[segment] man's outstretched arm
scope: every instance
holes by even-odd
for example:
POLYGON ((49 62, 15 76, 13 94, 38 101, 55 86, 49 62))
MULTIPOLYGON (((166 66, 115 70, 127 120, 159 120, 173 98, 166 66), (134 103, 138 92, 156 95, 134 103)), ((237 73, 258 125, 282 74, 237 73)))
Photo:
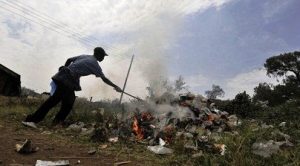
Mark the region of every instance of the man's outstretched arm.
POLYGON ((113 87, 117 92, 122 92, 122 89, 118 86, 113 83, 107 78, 105 76, 101 76, 101 78, 103 81, 104 82, 109 85, 113 87))

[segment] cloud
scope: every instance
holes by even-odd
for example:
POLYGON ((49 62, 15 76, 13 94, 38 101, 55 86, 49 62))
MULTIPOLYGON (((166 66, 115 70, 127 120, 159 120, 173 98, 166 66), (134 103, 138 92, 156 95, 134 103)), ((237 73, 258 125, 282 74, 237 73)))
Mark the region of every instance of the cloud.
MULTIPOLYGON (((132 32, 142 27, 144 22, 148 22, 161 16, 165 13, 173 13, 174 17, 182 16, 204 10, 210 7, 219 7, 226 3, 229 0, 211 0, 195 1, 191 0, 177 1, 169 1, 164 0, 150 1, 124 0, 101 1, 97 0, 79 0, 75 2, 68 0, 60 1, 62 0, 58 0, 54 1, 34 1, 26 2, 27 5, 39 11, 43 11, 42 13, 49 15, 57 20, 62 22, 66 25, 72 27, 81 27, 75 29, 79 29, 86 34, 97 34, 104 35, 108 33, 132 32)), ((23 3, 26 1, 18 1, 23 3)), ((28 10, 24 10, 22 11, 28 12, 28 10)))
MULTIPOLYGON (((66 0, 56 0, 52 1, 40 0, 25 1, 20 0, 18 1, 7 1, 1 2, 0 17, 0 31, 2 35, 0 41, 0 45, 1 63, 9 67, 21 75, 22 86, 34 89, 39 92, 48 91, 51 76, 56 72, 58 67, 63 64, 68 57, 75 56, 79 54, 91 54, 93 47, 99 45, 104 47, 110 55, 101 65, 105 74, 113 81, 119 85, 123 84, 128 67, 131 55, 135 52, 136 58, 128 82, 128 91, 133 92, 137 95, 142 96, 146 95, 145 88, 150 81, 156 79, 161 75, 166 74, 165 48, 171 45, 176 39, 178 30, 181 28, 183 19, 187 16, 197 12, 201 12, 212 7, 219 8, 227 2, 226 0, 212 0, 196 1, 192 0, 174 1, 159 0, 155 1, 125 0, 113 0, 109 1, 89 0, 80 0, 76 1, 66 0), (87 45, 83 45, 82 42, 78 42, 78 36, 83 40, 87 41, 93 46, 87 45), (55 20, 56 24, 44 16, 41 13, 48 15, 55 20), (74 31, 79 32, 79 34, 73 34, 74 31)), ((84 90, 78 94, 85 97, 97 96, 96 100, 102 98, 119 96, 112 89, 106 85, 99 83, 99 79, 92 77, 82 78, 82 86, 84 90)))
POLYGON ((207 77, 201 74, 196 74, 198 75, 189 76, 184 78, 187 84, 188 85, 192 87, 200 87, 207 86, 208 83, 211 82, 211 81, 212 80, 207 77))
POLYGON ((269 21, 273 19, 277 19, 273 17, 275 17, 282 12, 285 11, 292 2, 293 1, 287 1, 275 0, 271 0, 273 1, 268 1, 263 4, 263 14, 262 12, 263 18, 267 21, 269 21))
POLYGON ((246 91, 250 96, 254 94, 254 88, 260 83, 266 82, 269 83, 274 84, 278 84, 277 80, 273 78, 266 76, 266 70, 264 69, 255 69, 253 70, 245 73, 241 73, 232 78, 229 79, 225 81, 224 88, 225 94, 225 98, 234 98, 236 94, 246 91))

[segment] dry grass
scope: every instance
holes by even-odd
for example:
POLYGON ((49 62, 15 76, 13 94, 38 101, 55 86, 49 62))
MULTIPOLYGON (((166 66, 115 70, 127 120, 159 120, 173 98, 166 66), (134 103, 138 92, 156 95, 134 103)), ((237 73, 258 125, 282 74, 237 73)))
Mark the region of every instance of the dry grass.
MULTIPOLYGON (((157 155, 147 150, 147 146, 145 145, 134 142, 122 140, 115 144, 108 143, 108 148, 100 150, 102 154, 115 155, 115 159, 119 161, 123 159, 128 160, 140 161, 141 165, 221 165, 252 165, 288 165, 292 166, 300 165, 300 148, 299 144, 300 132, 298 126, 292 124, 285 128, 281 128, 280 130, 285 133, 291 135, 295 147, 281 150, 269 158, 265 158, 252 154, 251 147, 253 143, 259 140, 279 140, 279 138, 272 136, 271 132, 278 129, 277 125, 281 122, 280 121, 274 124, 276 129, 260 129, 256 131, 252 130, 258 127, 258 122, 252 122, 244 120, 242 125, 235 130, 240 134, 238 135, 233 135, 229 133, 221 133, 221 139, 216 143, 222 143, 226 145, 227 149, 224 156, 208 151, 204 151, 203 156, 196 158, 192 158, 192 152, 185 150, 183 146, 184 144, 184 140, 175 141, 170 147, 176 151, 170 155, 157 155)), ((14 121, 18 123, 29 113, 34 111, 38 106, 41 100, 16 99, 18 98, 11 99, 1 97, 0 102, 0 121, 14 121)), ((70 118, 75 121, 79 120, 87 122, 90 122, 95 120, 91 114, 91 110, 95 109, 96 106, 87 105, 87 103, 80 104, 76 104, 75 111, 70 118)), ((87 137, 79 136, 71 137, 72 133, 67 133, 63 131, 49 136, 55 138, 60 137, 78 143, 97 147, 101 144, 91 143, 87 137)), ((58 109, 56 107, 48 116, 45 122, 41 123, 42 127, 47 129, 51 121, 51 118, 58 109)), ((110 109, 116 108, 114 105, 110 109)), ((99 104, 97 107, 101 107, 99 104)))

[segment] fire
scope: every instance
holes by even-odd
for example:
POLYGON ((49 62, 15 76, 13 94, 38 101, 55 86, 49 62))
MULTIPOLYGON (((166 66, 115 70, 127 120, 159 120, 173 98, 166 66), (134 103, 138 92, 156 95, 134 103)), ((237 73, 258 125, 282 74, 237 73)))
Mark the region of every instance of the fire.
POLYGON ((145 121, 150 121, 154 119, 154 117, 148 112, 143 112, 141 115, 142 120, 145 121))
POLYGON ((138 120, 136 116, 134 116, 133 121, 133 126, 132 124, 133 133, 137 136, 135 137, 139 140, 142 140, 144 138, 144 134, 143 131, 139 125, 139 124, 138 120))
POLYGON ((174 132, 174 127, 173 127, 170 125, 164 127, 164 131, 165 135, 164 140, 169 143, 173 140, 172 139, 174 132))

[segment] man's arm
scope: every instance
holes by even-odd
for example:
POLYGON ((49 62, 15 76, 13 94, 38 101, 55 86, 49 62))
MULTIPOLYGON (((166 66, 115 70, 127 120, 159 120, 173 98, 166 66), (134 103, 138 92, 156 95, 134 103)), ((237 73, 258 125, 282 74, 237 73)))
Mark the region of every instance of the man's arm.
POLYGON ((109 85, 113 87, 114 87, 114 89, 118 92, 122 92, 122 89, 113 83, 107 78, 103 75, 102 77, 101 75, 101 79, 104 80, 102 81, 109 85))
POLYGON ((77 55, 76 57, 72 57, 68 59, 67 60, 65 64, 66 68, 68 66, 79 57, 77 55))

